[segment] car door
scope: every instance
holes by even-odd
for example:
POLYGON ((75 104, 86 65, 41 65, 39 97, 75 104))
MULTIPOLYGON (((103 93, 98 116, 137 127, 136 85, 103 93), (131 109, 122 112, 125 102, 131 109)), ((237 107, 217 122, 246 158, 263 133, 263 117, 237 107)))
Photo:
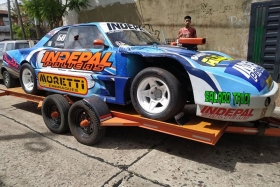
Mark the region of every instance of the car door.
POLYGON ((114 60, 114 52, 103 45, 98 44, 94 44, 94 41, 98 39, 104 41, 105 39, 104 35, 100 31, 97 26, 93 25, 85 25, 83 26, 76 26, 70 27, 67 32, 59 32, 52 48, 47 49, 43 56, 41 60, 41 68, 48 68, 51 72, 68 71, 84 73, 100 73, 102 74, 106 72, 106 70, 112 68, 114 60))

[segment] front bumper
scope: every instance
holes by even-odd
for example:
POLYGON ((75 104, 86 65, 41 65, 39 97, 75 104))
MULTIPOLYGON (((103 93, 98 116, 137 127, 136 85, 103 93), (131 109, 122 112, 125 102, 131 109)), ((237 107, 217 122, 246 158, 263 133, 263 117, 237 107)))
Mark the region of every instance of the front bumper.
POLYGON ((257 96, 252 96, 250 99, 250 105, 242 105, 234 107, 233 107, 229 105, 209 105, 209 103, 205 103, 205 105, 201 104, 197 105, 197 109, 196 113, 198 117, 199 116, 212 119, 224 121, 232 121, 236 122, 253 121, 258 120, 264 117, 270 117, 274 110, 276 106, 275 100, 276 100, 279 94, 279 89, 278 85, 274 80, 273 82, 273 86, 271 90, 267 93, 263 95, 257 96))

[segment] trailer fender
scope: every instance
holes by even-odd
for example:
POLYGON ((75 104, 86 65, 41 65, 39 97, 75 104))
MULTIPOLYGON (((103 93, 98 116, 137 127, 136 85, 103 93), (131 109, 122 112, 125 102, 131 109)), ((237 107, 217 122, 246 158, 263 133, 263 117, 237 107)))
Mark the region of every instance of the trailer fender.
POLYGON ((106 127, 100 126, 101 122, 106 120, 112 118, 110 111, 106 103, 96 96, 93 96, 77 101, 71 106, 69 111, 68 116, 69 127, 72 134, 76 139, 79 142, 86 145, 93 145, 99 142, 104 136, 106 131, 106 127))
POLYGON ((83 99, 83 100, 85 104, 89 107, 98 115, 100 122, 102 122, 111 118, 112 118, 112 115, 108 107, 108 106, 103 100, 96 96, 91 96, 89 97, 83 99))

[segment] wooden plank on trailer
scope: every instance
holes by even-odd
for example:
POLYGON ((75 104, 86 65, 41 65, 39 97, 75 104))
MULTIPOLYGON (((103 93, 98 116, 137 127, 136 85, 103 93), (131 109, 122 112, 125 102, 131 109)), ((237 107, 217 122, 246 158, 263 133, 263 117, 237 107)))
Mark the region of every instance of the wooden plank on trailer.
POLYGON ((136 122, 135 125, 140 124, 139 127, 164 133, 180 137, 197 141, 212 145, 215 145, 230 123, 229 122, 212 120, 203 118, 195 117, 188 122, 184 125, 179 125, 175 122, 164 122, 141 117, 141 116, 134 112, 134 113, 130 110, 129 114, 123 113, 121 109, 117 111, 111 111, 112 115, 121 119, 123 119, 136 122))

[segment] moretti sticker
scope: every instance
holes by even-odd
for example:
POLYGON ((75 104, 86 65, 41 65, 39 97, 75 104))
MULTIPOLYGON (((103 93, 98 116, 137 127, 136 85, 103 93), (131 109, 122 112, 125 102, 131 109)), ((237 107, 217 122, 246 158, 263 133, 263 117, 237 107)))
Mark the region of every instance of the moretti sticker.
POLYGON ((49 89, 59 90, 64 92, 68 92, 82 95, 86 95, 88 91, 87 84, 87 80, 83 77, 78 77, 61 75, 46 73, 40 73, 39 71, 38 76, 39 85, 45 88, 51 88, 49 89))
POLYGON ((109 59, 112 53, 111 52, 107 52, 102 56, 101 52, 94 53, 90 52, 68 52, 64 51, 60 52, 49 51, 45 52, 41 62, 45 68, 49 66, 53 68, 73 69, 77 70, 96 71, 103 71, 105 67, 111 67, 112 63, 109 59))
POLYGON ((226 73, 234 75, 243 79, 249 82, 259 90, 257 91, 261 91, 267 84, 266 81, 268 77, 269 79, 269 73, 262 67, 250 62, 244 61, 240 61, 242 62, 232 63, 227 67, 225 71, 226 73))
POLYGON ((231 92, 220 92, 216 93, 215 91, 205 91, 205 102, 209 102, 213 104, 214 103, 218 103, 220 104, 225 103, 229 104, 233 98, 233 105, 250 105, 250 93, 231 92))

